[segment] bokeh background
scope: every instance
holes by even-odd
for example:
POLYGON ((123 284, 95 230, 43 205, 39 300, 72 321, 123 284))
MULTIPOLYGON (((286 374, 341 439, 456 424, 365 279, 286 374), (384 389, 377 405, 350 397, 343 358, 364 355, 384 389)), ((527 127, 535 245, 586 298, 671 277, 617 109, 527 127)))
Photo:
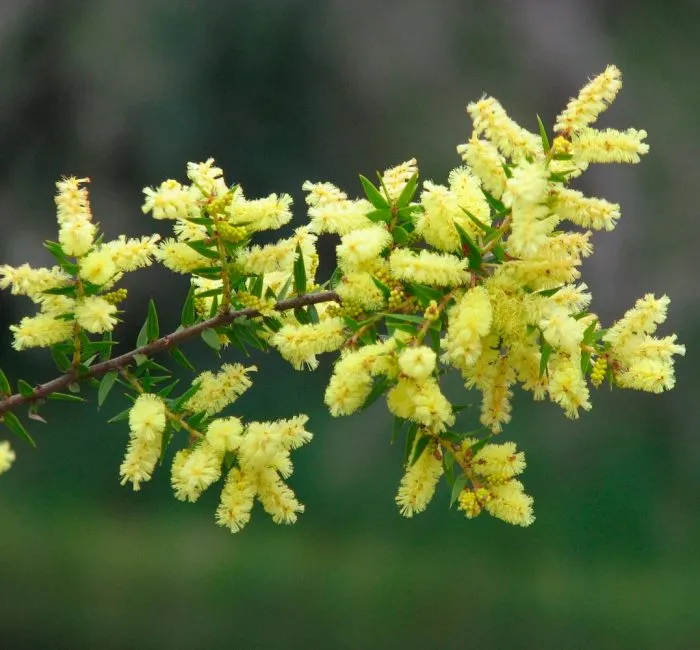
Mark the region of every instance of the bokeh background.
MULTIPOLYGON (((508 433, 529 455, 525 484, 536 500, 536 524, 518 530, 485 517, 470 522, 448 507, 444 489, 426 513, 409 522, 400 518, 392 501, 401 473, 399 448, 389 445, 390 418, 382 403, 358 417, 334 420, 320 406, 330 364, 313 374, 296 374, 271 354, 252 359, 260 368, 255 386, 238 403, 249 419, 309 412, 316 439, 297 454, 294 488, 308 509, 295 527, 276 527, 258 510, 247 530, 235 537, 214 525, 215 490, 193 506, 171 497, 165 470, 136 495, 118 485, 117 472, 127 435, 125 424, 104 424, 124 406, 115 395, 102 410, 54 403, 44 410, 50 425, 31 424, 39 450, 14 442, 18 462, 0 481, 0 645, 5 648, 588 648, 696 648, 700 643, 699 399, 695 339, 700 330, 697 202, 700 89, 698 81, 700 2, 646 0, 350 1, 3 0, 0 7, 0 262, 50 264, 40 241, 55 237, 54 181, 63 174, 90 175, 93 209, 107 236, 147 233, 160 226, 141 215, 141 187, 184 176, 184 163, 214 157, 250 197, 283 190, 295 196, 297 226, 306 218, 300 186, 305 179, 330 180, 357 195, 357 177, 417 156, 424 178, 444 179, 470 129, 463 107, 486 91, 500 99, 514 118, 534 129, 536 112, 548 123, 587 79, 613 61, 623 69, 625 88, 601 124, 648 129, 651 152, 641 165, 592 169, 579 184, 585 191, 622 203, 623 220, 613 233, 595 235, 597 254, 583 268, 597 311, 608 323, 647 291, 670 294, 673 304, 664 333, 677 332, 690 351, 679 363, 677 390, 660 396, 598 390, 593 413, 571 422, 557 409, 519 394, 508 433)), ((151 294, 160 306, 162 327, 175 327, 185 284, 154 268, 131 276, 126 322, 117 337, 125 346, 134 341, 151 294)), ((32 309, 28 302, 0 294, 0 366, 34 383, 52 376, 46 354, 13 352, 7 327, 32 309)), ((216 362, 202 345, 187 348, 203 367, 216 362)), ((330 259, 334 243, 323 242, 330 259)))

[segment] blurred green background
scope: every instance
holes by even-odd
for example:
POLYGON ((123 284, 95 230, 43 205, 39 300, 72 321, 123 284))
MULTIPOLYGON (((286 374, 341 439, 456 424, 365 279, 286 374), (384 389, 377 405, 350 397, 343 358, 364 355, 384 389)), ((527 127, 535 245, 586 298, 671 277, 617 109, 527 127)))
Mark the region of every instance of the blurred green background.
MULTIPOLYGON (((248 419, 308 412, 316 439, 297 453, 293 487, 308 509, 295 527, 276 527, 257 509, 248 528, 234 537, 213 524, 216 490, 192 506, 174 501, 163 470, 136 495, 118 485, 117 473, 127 434, 124 424, 104 425, 123 406, 116 397, 98 414, 93 408, 52 404, 45 411, 49 426, 32 423, 39 450, 14 442, 19 459, 0 481, 0 644, 2 648, 699 648, 700 520, 698 516, 700 384, 693 341, 700 330, 696 203, 700 102, 698 80, 700 2, 583 0, 427 1, 258 0, 254 2, 138 0, 3 0, 0 18, 0 262, 50 264, 39 242, 54 237, 53 184, 62 174, 89 175, 94 213, 108 236, 151 232, 155 224, 140 213, 141 187, 184 176, 184 163, 213 156, 250 197, 283 190, 295 196, 297 226, 306 218, 300 186, 305 179, 330 180, 357 195, 358 178, 416 155, 424 178, 442 179, 459 161, 454 149, 471 131, 463 107, 486 91, 500 99, 514 118, 534 129, 536 112, 548 123, 588 78, 614 61, 623 71, 626 86, 600 124, 648 129, 651 152, 640 166, 594 168, 579 182, 584 191, 622 203, 623 220, 613 233, 596 235, 596 255, 585 264, 584 277, 594 292, 594 309, 608 323, 648 290, 671 295, 671 313, 663 333, 677 332, 690 351, 679 363, 677 390, 660 396, 599 390, 593 412, 571 422, 555 407, 518 395, 508 436, 528 452, 527 490, 535 496, 537 521, 530 529, 516 529, 485 517, 470 522, 448 508, 444 489, 427 512, 408 522, 399 517, 393 499, 401 473, 399 448, 389 445, 390 417, 381 403, 359 417, 333 420, 320 405, 329 363, 314 375, 294 373, 272 354, 252 359, 261 368, 253 388, 238 403, 248 419)), ((151 294, 161 308, 163 327, 175 327, 184 284, 155 269, 132 275, 126 321, 116 337, 126 345, 134 341, 151 294)), ((6 328, 30 310, 29 303, 0 294, 0 364, 9 375, 39 382, 52 374, 45 353, 14 353, 6 328)), ((200 345, 187 349, 205 366, 216 362, 200 345)), ((468 428, 476 416, 467 409, 463 422, 468 428)), ((328 260, 335 244, 323 241, 328 260)))

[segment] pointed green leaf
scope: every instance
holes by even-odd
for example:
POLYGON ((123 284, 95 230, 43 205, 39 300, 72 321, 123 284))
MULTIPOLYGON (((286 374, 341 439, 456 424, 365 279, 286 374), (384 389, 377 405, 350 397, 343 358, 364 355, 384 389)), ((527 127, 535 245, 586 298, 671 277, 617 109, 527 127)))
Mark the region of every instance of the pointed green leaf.
POLYGON ((443 449, 442 462, 444 474, 447 481, 450 486, 453 486, 454 482, 454 465, 455 459, 453 453, 447 449, 443 449))
POLYGON ((380 192, 377 187, 374 186, 371 181, 361 174, 359 177, 367 198, 374 207, 381 210, 389 209, 389 204, 385 198, 380 192))
POLYGON ((300 295, 306 292, 307 284, 307 276, 302 251, 299 244, 297 244, 296 251, 296 257, 293 268, 294 282, 294 291, 299 295, 300 295))
POLYGON ((136 343, 137 348, 140 348, 144 346, 148 343, 148 321, 146 320, 142 326, 138 335, 136 343))
POLYGON ((418 423, 412 422, 408 429, 406 438, 405 443, 403 464, 406 466, 408 462, 411 452, 413 448, 415 438, 417 434, 418 428, 418 423))
POLYGON ((190 284, 190 285, 186 299, 182 309, 181 318, 181 323, 183 327, 188 327, 194 323, 196 319, 194 300, 195 288, 194 284, 190 284))
POLYGON ((187 245, 194 250, 200 255, 209 259, 218 259, 219 257, 218 251, 211 249, 212 244, 206 242, 206 240, 195 240, 193 241, 186 241, 187 245))
POLYGON ((85 402, 86 400, 78 395, 58 392, 55 392, 48 395, 48 399, 57 401, 78 402, 85 402))
POLYGON ((118 375, 117 371, 110 371, 103 376, 100 382, 98 390, 98 407, 101 407, 113 386, 118 375))
POLYGON ((20 394, 24 397, 30 397, 30 398, 34 396, 34 390, 30 384, 20 378, 18 381, 18 390, 20 394))
POLYGON ((128 419, 131 407, 120 412, 116 415, 108 420, 107 419, 107 423, 113 423, 121 421, 128 419))
POLYGON ((466 255, 469 261, 469 265, 471 269, 477 269, 481 267, 482 259, 482 254, 479 248, 462 227, 457 222, 453 222, 459 236, 466 255))
POLYGON ((398 208, 402 208, 408 206, 413 198, 417 189, 418 181, 418 173, 416 172, 411 177, 406 184, 397 200, 396 204, 398 208))
POLYGON ((376 278, 377 277, 372 276, 372 280, 375 285, 381 292, 385 300, 389 300, 391 293, 391 291, 389 287, 376 278))
POLYGON ((2 370, 0 368, 0 395, 8 395, 8 396, 12 394, 12 389, 8 379, 2 370))
POLYGON ((398 245, 403 246, 409 243, 411 238, 409 233, 404 227, 400 226, 395 226, 391 231, 392 236, 394 240, 398 245))
POLYGON ((152 298, 151 300, 150 298, 148 307, 147 326, 147 332, 148 340, 151 341, 158 339, 159 335, 159 322, 155 304, 152 298))
POLYGON ((432 438, 431 436, 423 435, 417 441, 414 448, 413 453, 410 464, 412 466, 417 462, 424 452, 429 443, 431 442, 432 438))
POLYGON ((374 403, 388 388, 390 384, 389 380, 386 377, 382 376, 375 380, 371 390, 360 410, 364 410, 374 403))
POLYGON ((218 352, 221 348, 221 342, 219 339, 218 335, 214 329, 206 329, 201 333, 201 337, 204 342, 210 347, 214 350, 218 352))
POLYGON ((184 367, 191 371, 195 372, 195 367, 191 363, 182 351, 177 346, 173 346, 169 351, 170 356, 179 364, 184 367))
POLYGON ((467 478, 464 474, 460 474, 455 478, 452 489, 451 494, 449 507, 451 508, 455 503, 466 486, 467 484, 467 478))
POLYGON ((102 342, 103 344, 100 350, 100 359, 103 361, 109 360, 111 356, 112 351, 112 347, 116 344, 113 340, 111 331, 106 331, 108 332, 104 333, 102 342))
POLYGON ((397 416, 393 416, 393 420, 391 440, 392 445, 397 439, 400 433, 403 426, 406 422, 406 420, 397 416))
POLYGON ((367 213, 366 216, 368 219, 374 222, 383 222, 388 223, 391 219, 391 211, 388 209, 376 209, 367 213))
POLYGON ((539 115, 536 116, 540 136, 541 138, 543 148, 545 155, 549 153, 551 147, 546 131, 545 127, 539 115))
POLYGON ((550 356, 553 351, 553 347, 547 342, 543 342, 541 349, 541 355, 539 369, 539 374, 541 378, 544 375, 547 369, 548 360, 550 356))
POLYGON ((2 419, 4 423, 11 431, 30 444, 31 446, 36 448, 36 445, 33 439, 22 424, 15 414, 11 412, 6 412, 2 419))

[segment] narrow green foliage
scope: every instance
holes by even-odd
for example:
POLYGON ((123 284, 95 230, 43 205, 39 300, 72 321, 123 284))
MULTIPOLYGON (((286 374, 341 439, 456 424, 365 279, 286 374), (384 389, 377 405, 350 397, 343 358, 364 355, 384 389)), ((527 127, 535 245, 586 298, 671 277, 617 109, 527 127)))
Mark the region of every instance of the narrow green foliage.
POLYGON ((8 379, 2 370, 0 368, 0 395, 4 395, 8 396, 12 394, 12 389, 8 379))
POLYGON ((377 277, 372 276, 372 280, 375 285, 381 292, 385 300, 389 300, 391 293, 391 291, 389 287, 376 278, 377 277))
POLYGON ((403 464, 405 467, 408 463, 410 456, 418 430, 418 424, 412 421, 407 431, 404 450, 403 464))
POLYGON ((194 240, 192 241, 186 241, 187 245, 194 250, 199 254, 209 259, 219 259, 218 251, 212 249, 211 244, 206 240, 194 240))
POLYGON ((98 407, 102 406, 112 388, 113 387, 118 375, 118 371, 110 371, 103 376, 99 384, 98 393, 98 407))
POLYGON ((24 397, 34 397, 34 390, 32 386, 25 381, 19 378, 18 383, 18 390, 20 394, 24 397))
POLYGON ((541 378, 547 370, 548 361, 553 351, 553 347, 547 342, 543 342, 541 346, 541 359, 540 357, 539 373, 541 378))
POLYGON ((418 173, 416 172, 411 177, 402 191, 396 202, 396 208, 403 208, 409 205, 413 198, 416 192, 418 184, 418 173))
POLYGON ((382 210, 386 210, 390 208, 390 206, 386 199, 372 182, 363 175, 359 175, 359 178, 367 198, 376 209, 382 210))
POLYGON ((427 435, 423 435, 416 441, 410 463, 411 466, 415 464, 422 455, 431 441, 433 437, 427 435))
POLYGON ((147 337, 149 342, 156 340, 159 336, 159 322, 155 304, 152 298, 149 302, 147 319, 146 323, 147 331, 147 337))
POLYGON ((382 376, 375 379, 371 390, 360 410, 364 410, 373 404, 388 388, 391 382, 386 377, 382 376))
POLYGON ((296 256, 293 268, 294 284, 294 292, 300 295, 306 292, 307 284, 307 276, 302 251, 299 244, 297 244, 296 251, 296 256))
POLYGON ((80 396, 75 394, 56 392, 54 392, 48 395, 48 399, 58 401, 74 402, 76 403, 81 402, 85 402, 86 400, 80 396))
POLYGON ((482 254, 479 248, 476 244, 466 232, 458 223, 454 222, 454 225, 458 233, 465 253, 469 261, 469 267, 472 269, 478 269, 481 267, 482 259, 482 254))
POLYGON ((183 327, 188 327, 195 323, 196 319, 196 314, 194 301, 195 297, 195 288, 193 284, 190 285, 186 299, 182 309, 181 318, 181 323, 183 327))
POLYGON ((455 478, 453 483, 452 488, 449 506, 451 508, 456 502, 459 496, 466 486, 468 481, 467 477, 462 473, 455 478))
POLYGON ((23 439, 31 445, 31 446, 36 448, 36 444, 31 436, 14 413, 8 412, 3 415, 2 422, 14 433, 19 437, 23 439))
POLYGON ((145 320, 138 334, 136 342, 137 348, 140 348, 148 344, 148 320, 145 320))
POLYGON ((204 342, 211 348, 217 352, 219 352, 222 346, 217 333, 215 330, 210 328, 205 330, 201 333, 201 337, 204 342))
POLYGON ((175 346, 169 349, 170 356, 180 365, 194 372, 195 368, 186 356, 179 347, 175 346))
POLYGON ((545 127, 539 115, 536 116, 539 131, 545 155, 548 155, 551 147, 546 131, 545 127))

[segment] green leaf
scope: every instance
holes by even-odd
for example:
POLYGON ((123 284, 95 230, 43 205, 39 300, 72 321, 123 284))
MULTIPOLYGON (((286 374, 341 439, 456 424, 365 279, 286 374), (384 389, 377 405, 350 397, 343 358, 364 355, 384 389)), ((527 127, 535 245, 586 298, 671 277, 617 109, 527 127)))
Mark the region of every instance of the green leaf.
POLYGON ((311 304, 307 306, 307 312, 310 318, 310 322, 317 325, 320 321, 319 315, 315 305, 311 304))
POLYGON ((388 321, 389 319, 402 321, 419 324, 423 324, 424 320, 425 320, 423 316, 416 315, 410 314, 404 314, 392 313, 380 312, 380 315, 385 317, 388 321))
POLYGON ((391 440, 392 445, 397 439, 403 427, 407 420, 404 419, 397 416, 393 416, 393 420, 391 440))
POLYGON ((110 371, 103 376, 99 384, 98 393, 98 407, 101 407, 113 386, 115 382, 118 375, 118 371, 110 371))
POLYGON ((195 296, 195 286, 191 283, 189 289, 182 311, 181 318, 181 324, 185 327, 189 327, 195 322, 196 318, 195 306, 194 302, 195 296))
POLYGON ((183 352, 177 346, 173 346, 169 351, 170 356, 179 364, 184 367, 191 371, 195 372, 195 367, 191 363, 183 352))
POLYGON ((540 136, 542 141, 543 148, 545 155, 549 153, 551 147, 546 131, 545 127, 539 115, 536 116, 540 136))
POLYGON ((443 297, 443 292, 428 286, 416 283, 406 283, 407 292, 415 296, 423 306, 428 306, 431 301, 440 302, 443 297))
POLYGON ((284 300, 287 296, 292 286, 292 276, 289 276, 280 291, 277 297, 277 302, 284 300))
POLYGON ((144 346, 148 343, 148 320, 146 320, 143 325, 137 337, 136 345, 139 349, 144 346))
POLYGON ((418 430, 418 423, 412 422, 408 429, 406 438, 405 442, 404 455, 404 459, 403 464, 406 465, 410 456, 411 451, 413 448, 414 441, 418 430))
POLYGON ((587 351, 581 352, 581 358, 580 362, 581 372, 583 376, 587 375, 592 366, 591 361, 591 353, 587 351))
POLYGON ((371 390, 360 410, 363 410, 367 408, 371 405, 386 391, 390 384, 389 380, 384 376, 375 379, 371 390))
POLYGON ((388 209, 375 209, 366 214, 366 217, 370 220, 374 222, 383 222, 388 223, 391 219, 391 211, 388 209))
POLYGON ((452 489, 451 494, 449 507, 451 508, 457 500, 461 492, 463 491, 467 484, 467 478, 465 474, 460 474, 455 478, 452 489))
POLYGON ((469 262, 470 269, 478 269, 481 267, 482 259, 482 253, 476 244, 469 236, 466 232, 457 222, 453 222, 459 236, 469 262))
MULTIPOLYGON (((262 297, 263 288, 264 284, 264 278, 262 274, 255 276, 251 284, 250 293, 258 298, 262 297)), ((303 265, 303 259, 302 262, 303 265)))
POLYGON ((210 328, 205 330, 201 333, 201 337, 204 342, 210 347, 214 350, 218 352, 221 348, 221 343, 215 330, 210 328))
POLYGON ((302 251, 299 244, 297 244, 296 251, 296 256, 293 267, 294 285, 294 291, 299 295, 300 295, 306 292, 307 284, 307 276, 302 251))
POLYGON ((163 398, 167 398, 175 387, 180 383, 180 379, 176 379, 167 386, 162 389, 158 392, 158 395, 163 398))
POLYGON ((413 453, 410 464, 412 467, 422 455, 429 443, 431 442, 432 438, 431 436, 423 435, 417 441, 413 453))
POLYGON ((376 209, 385 210, 390 208, 389 204, 385 198, 379 191, 378 188, 373 185, 371 181, 361 174, 359 177, 367 198, 376 209))
POLYGON ((410 235, 406 229, 400 226, 395 226, 391 231, 392 236, 394 240, 398 245, 403 246, 409 243, 410 239, 410 235))
POLYGON ((209 259, 218 259, 219 257, 218 251, 213 250, 209 247, 213 244, 208 244, 206 240, 195 240, 191 241, 186 241, 187 245, 194 250, 200 255, 209 259))
POLYGON ((555 287, 550 289, 542 290, 535 292, 537 295, 545 297, 550 297, 554 295, 564 287, 566 285, 561 285, 557 287, 555 287))
POLYGON ((221 295, 223 292, 223 287, 218 287, 198 293, 195 296, 196 299, 211 297, 221 295))
POLYGON ((135 363, 136 361, 137 366, 141 366, 148 361, 148 359, 147 355, 141 354, 134 354, 133 356, 135 363))
POLYGON ((416 172, 411 177, 406 184, 397 200, 396 205, 399 209, 408 206, 413 198, 417 189, 418 181, 418 173, 416 172))
POLYGON ((20 378, 18 381, 18 390, 20 394, 24 397, 30 397, 28 398, 34 397, 34 390, 30 384, 20 378))
POLYGON ((375 285, 381 292, 385 300, 389 300, 391 293, 391 291, 389 287, 376 278, 377 277, 372 276, 372 280, 375 285))
POLYGON ((183 405, 193 396, 197 393, 200 388, 200 384, 196 382, 186 391, 182 395, 176 399, 171 403, 171 409, 175 411, 180 411, 183 405))
POLYGON ((454 465, 455 459, 453 453, 447 449, 443 449, 442 462, 444 474, 449 485, 453 486, 454 482, 454 465))
POLYGON ((480 229, 487 235, 493 235, 498 233, 498 230, 480 220, 474 215, 469 211, 464 208, 461 208, 462 210, 475 225, 480 229))
POLYGON ((8 395, 8 396, 12 394, 12 389, 8 379, 2 370, 0 368, 0 395, 8 395))
POLYGON ((541 378, 544 375, 547 369, 548 360, 551 355, 553 351, 553 347, 547 342, 543 342, 541 349, 541 355, 539 369, 539 374, 541 378))
POLYGON ((300 307, 296 307, 293 311, 295 317, 297 321, 301 324, 309 324, 311 321, 310 317, 304 309, 300 307))
POLYGON ((87 401, 79 395, 63 393, 59 392, 53 392, 48 395, 48 399, 57 401, 76 402, 74 403, 87 401))
POLYGON ((589 345, 595 340, 596 336, 596 327, 598 323, 598 319, 593 319, 584 332, 582 341, 584 345, 589 345))
POLYGON ((63 295, 71 297, 77 297, 77 291, 75 285, 69 285, 69 286, 50 289, 46 290, 41 293, 48 295, 63 295))
POLYGON ((108 331, 103 334, 102 346, 100 350, 100 359, 103 361, 109 360, 111 356, 112 350, 112 346, 116 344, 113 340, 111 331, 108 331))
POLYGON ((158 317, 155 304, 152 298, 149 301, 147 321, 147 332, 148 340, 151 341, 158 339, 159 335, 159 326, 158 317))
POLYGON ((497 213, 503 212, 506 208, 502 201, 496 198, 490 193, 486 190, 482 188, 483 193, 492 210, 497 213))
POLYGON ((116 415, 107 421, 107 423, 113 423, 128 419, 131 408, 131 406, 116 415))
POLYGON ((14 413, 10 412, 6 412, 2 419, 4 423, 11 431, 30 444, 31 446, 36 448, 36 445, 33 439, 14 413))

